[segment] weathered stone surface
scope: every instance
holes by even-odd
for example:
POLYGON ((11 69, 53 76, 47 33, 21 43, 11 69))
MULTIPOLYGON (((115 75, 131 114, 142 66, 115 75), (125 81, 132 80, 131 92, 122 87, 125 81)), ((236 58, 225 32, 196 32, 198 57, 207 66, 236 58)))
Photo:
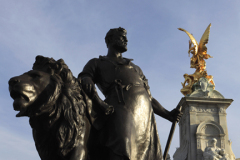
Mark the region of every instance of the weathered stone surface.
MULTIPOLYGON (((179 123, 180 130, 180 147, 176 151, 173 157, 176 160, 202 160, 205 148, 209 146, 209 143, 212 138, 216 138, 217 142, 216 146, 220 148, 225 149, 225 152, 235 159, 234 155, 231 148, 231 144, 228 137, 228 133, 226 117, 226 110, 232 102, 232 99, 224 99, 223 96, 218 98, 204 97, 200 96, 200 97, 189 96, 191 97, 186 97, 182 98, 178 105, 182 105, 183 116, 179 123)), ((195 90, 192 94, 195 92, 205 92, 200 90, 195 90)), ((213 93, 215 90, 209 91, 213 93)))
POLYGON ((230 158, 229 154, 225 153, 225 149, 222 149, 216 146, 217 142, 217 139, 213 138, 209 141, 209 144, 205 149, 203 153, 203 160, 214 160, 212 159, 217 160, 231 160, 231 156, 230 158))
POLYGON ((224 97, 221 93, 214 89, 216 87, 210 83, 206 78, 202 77, 203 78, 200 78, 198 82, 194 84, 192 88, 193 90, 193 92, 189 95, 187 96, 192 97, 196 97, 213 98, 224 98, 224 97))

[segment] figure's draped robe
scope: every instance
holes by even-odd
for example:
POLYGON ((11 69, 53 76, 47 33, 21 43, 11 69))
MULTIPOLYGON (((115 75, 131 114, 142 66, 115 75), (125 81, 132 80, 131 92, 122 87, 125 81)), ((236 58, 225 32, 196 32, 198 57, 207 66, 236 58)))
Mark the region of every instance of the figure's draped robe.
POLYGON ((102 145, 109 148, 116 154, 127 157, 131 160, 162 160, 162 155, 160 143, 158 136, 155 119, 151 103, 151 95, 147 92, 148 87, 147 80, 138 66, 132 63, 130 59, 123 58, 128 62, 126 64, 122 64, 114 62, 104 56, 100 56, 99 60, 96 58, 89 61, 85 66, 83 70, 79 75, 79 78, 90 77, 106 97, 105 102, 114 107, 114 112, 109 118, 103 128, 100 130, 101 136, 100 140, 102 145))

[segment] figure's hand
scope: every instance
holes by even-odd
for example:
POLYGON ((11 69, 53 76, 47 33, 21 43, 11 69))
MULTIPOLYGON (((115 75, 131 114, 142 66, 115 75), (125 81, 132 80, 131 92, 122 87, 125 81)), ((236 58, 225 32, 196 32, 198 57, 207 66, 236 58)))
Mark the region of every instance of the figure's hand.
POLYGON ((221 155, 217 155, 216 154, 217 158, 222 158, 222 156, 221 155))
POLYGON ((89 77, 83 77, 82 79, 81 77, 81 82, 83 90, 85 91, 88 96, 92 97, 94 95, 96 88, 95 90, 95 85, 91 78, 89 77))
POLYGON ((171 119, 169 119, 173 122, 179 122, 179 121, 181 118, 183 114, 181 111, 181 109, 179 110, 180 109, 176 109, 179 108, 178 106, 177 108, 173 109, 170 113, 171 119))
POLYGON ((181 82, 181 83, 184 88, 185 84, 181 82))

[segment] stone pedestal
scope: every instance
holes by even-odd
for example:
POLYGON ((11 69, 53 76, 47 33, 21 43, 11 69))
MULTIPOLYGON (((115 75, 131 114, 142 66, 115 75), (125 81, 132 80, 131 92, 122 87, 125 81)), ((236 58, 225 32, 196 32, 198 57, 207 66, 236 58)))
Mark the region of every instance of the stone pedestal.
POLYGON ((233 100, 231 99, 225 99, 220 93, 215 90, 208 93, 205 93, 201 91, 193 92, 192 96, 182 98, 178 105, 182 105, 183 116, 179 123, 180 139, 180 147, 176 151, 173 156, 174 160, 203 160, 203 153, 206 147, 209 146, 209 143, 212 138, 217 138, 217 147, 225 149, 226 153, 233 157, 230 159, 235 159, 234 155, 231 148, 231 142, 229 141, 227 125, 226 115, 226 109, 229 107, 233 100), (213 98, 207 95, 217 95, 211 92, 215 91, 218 95, 217 97, 213 98))

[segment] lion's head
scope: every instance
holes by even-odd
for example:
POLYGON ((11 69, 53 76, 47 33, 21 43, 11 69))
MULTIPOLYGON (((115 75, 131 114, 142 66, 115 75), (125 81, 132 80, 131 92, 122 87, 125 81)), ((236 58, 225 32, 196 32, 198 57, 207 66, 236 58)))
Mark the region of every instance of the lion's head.
POLYGON ((26 116, 30 117, 30 124, 33 129, 33 134, 36 146, 37 149, 41 158, 46 156, 50 157, 49 152, 57 152, 64 156, 72 150, 78 143, 79 136, 84 125, 85 108, 86 106, 84 102, 78 82, 62 59, 55 61, 54 59, 41 56, 37 56, 34 64, 32 70, 29 71, 19 76, 11 78, 9 81, 9 89, 11 97, 14 99, 14 110, 19 111, 16 117, 26 116), (58 150, 53 151, 54 146, 58 150))

